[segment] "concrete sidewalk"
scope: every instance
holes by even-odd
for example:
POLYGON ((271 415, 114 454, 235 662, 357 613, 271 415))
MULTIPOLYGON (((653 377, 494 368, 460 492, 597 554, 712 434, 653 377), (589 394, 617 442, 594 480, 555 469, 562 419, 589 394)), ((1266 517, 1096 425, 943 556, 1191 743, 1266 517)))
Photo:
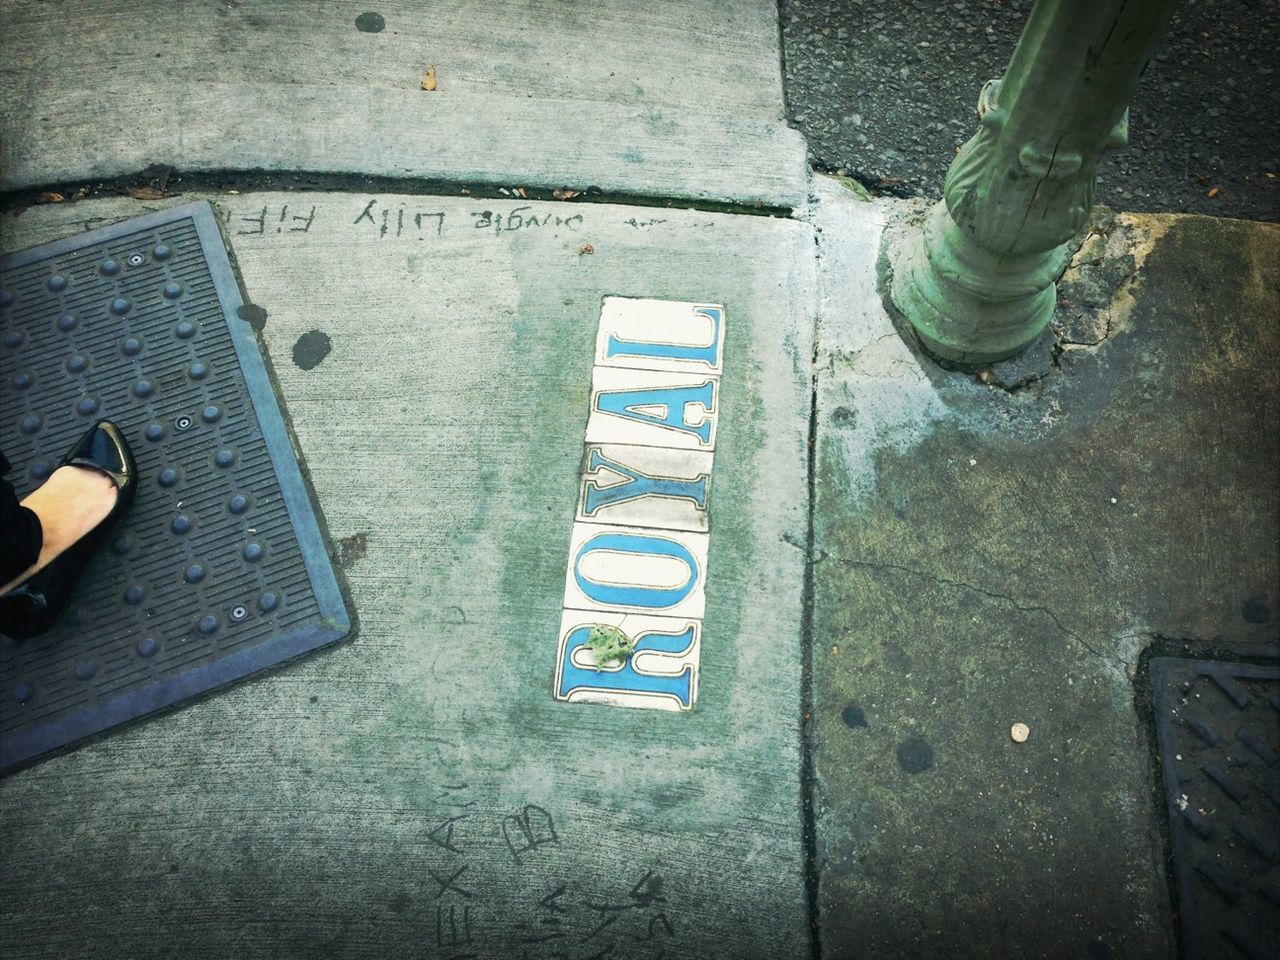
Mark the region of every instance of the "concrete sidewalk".
POLYGON ((916 204, 867 200, 844 182, 806 175, 803 142, 783 122, 775 11, 770 4, 497 4, 384 5, 210 4, 187 9, 96 1, 57 21, 42 3, 7 4, 1 117, 6 190, 86 187, 87 199, 22 207, 27 193, 8 193, 0 241, 7 252, 194 198, 213 203, 248 297, 267 312, 261 334, 359 626, 353 641, 25 770, 0 781, 0 925, 27 956, 516 957, 1163 957, 1177 950, 1143 663, 1152 651, 1273 657, 1280 619, 1277 271, 1280 231, 1267 224, 1099 213, 1063 285, 1054 338, 1028 357, 977 376, 945 371, 918 352, 884 303, 885 244, 920 216, 916 204), (688 714, 556 702, 551 692, 603 296, 722 303, 726 322, 698 703, 688 714), (201 189, 157 200, 109 196, 151 162, 203 175, 201 189), (513 187, 596 187, 631 203, 511 200, 513 187), (267 190, 262 170, 323 177, 324 190, 267 190), (404 190, 361 192, 363 175, 403 178, 404 190), (439 89, 421 90, 422 70, 435 65, 439 89), (1019 720, 1033 731, 1022 745, 1008 737, 1019 720))
POLYGON ((5 4, 4 58, 13 68, 0 74, 0 189, 124 176, 156 163, 186 171, 274 170, 390 176, 461 184, 604 190, 611 193, 793 207, 805 199, 805 145, 785 123, 776 10, 753 0, 693 4, 672 0, 646 4, 504 0, 479 6, 460 0, 423 5, 399 0, 370 11, 350 2, 249 4, 233 0, 181 5, 100 0, 78 4, 72 16, 33 0, 5 4), (427 68, 434 69, 434 91, 422 89, 427 68))
POLYGON ((1165 869, 1166 838, 1143 663, 1152 654, 1275 658, 1278 614, 1280 335, 1273 308, 1280 288, 1280 228, 1198 217, 1115 215, 1101 208, 1059 290, 1055 346, 974 376, 942 370, 905 339, 883 306, 867 251, 919 219, 921 205, 899 202, 856 205, 827 189, 815 219, 821 230, 813 633, 815 800, 824 943, 831 957, 1166 957, 1176 948, 1165 869), (1025 744, 1011 741, 1010 726, 1021 721, 1032 731, 1025 744))
MULTIPOLYGON (((346 572, 360 634, 353 643, 15 776, 4 785, 6 927, 33 952, 66 956, 109 935, 123 955, 310 955, 319 950, 405 954, 426 942, 480 956, 554 955, 561 938, 579 955, 800 956, 808 949, 800 788, 802 549, 807 513, 806 453, 814 292, 811 229, 793 220, 623 208, 390 196, 260 194, 215 198, 250 297, 268 313, 263 333, 309 475, 346 572), (607 294, 723 303, 726 335, 699 702, 691 714, 669 714, 555 702, 551 690, 601 298, 607 294), (263 208, 274 225, 286 207, 310 221, 305 232, 261 230, 263 208), (399 210, 426 213, 425 229, 398 233, 399 210), (151 905, 127 930, 110 932, 140 898, 151 905)), ((6 242, 21 246, 148 207, 126 199, 43 207, 10 221, 6 242)))

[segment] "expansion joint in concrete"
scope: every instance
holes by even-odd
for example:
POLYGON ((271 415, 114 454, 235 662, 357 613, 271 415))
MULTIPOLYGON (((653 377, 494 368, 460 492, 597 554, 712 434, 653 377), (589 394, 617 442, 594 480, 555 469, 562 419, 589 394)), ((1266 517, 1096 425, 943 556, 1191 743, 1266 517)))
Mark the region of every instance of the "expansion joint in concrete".
POLYGON ((40 185, 0 191, 0 211, 10 211, 46 203, 71 203, 99 197, 132 196, 141 200, 157 200, 193 193, 272 191, 376 193, 516 201, 551 201, 569 204, 611 204, 649 208, 686 209, 731 215, 793 218, 797 210, 789 206, 682 196, 605 191, 593 186, 548 188, 416 177, 370 176, 354 172, 334 173, 299 170, 225 169, 184 172, 167 165, 156 165, 130 174, 100 179, 52 180, 40 185))
MULTIPOLYGON (((814 706, 813 683, 813 629, 815 584, 814 561, 816 490, 816 459, 819 424, 818 410, 819 370, 818 366, 820 337, 815 333, 810 368, 810 403, 806 451, 807 495, 805 540, 803 546, 805 557, 802 597, 801 628, 802 669, 801 676, 801 786, 805 864, 805 879, 811 959, 820 960, 822 953, 820 929, 819 884, 815 798, 817 783, 813 755, 814 706)), ((820 255, 819 235, 814 231, 815 257, 820 255)), ((801 546, 788 539, 793 546, 801 546)))

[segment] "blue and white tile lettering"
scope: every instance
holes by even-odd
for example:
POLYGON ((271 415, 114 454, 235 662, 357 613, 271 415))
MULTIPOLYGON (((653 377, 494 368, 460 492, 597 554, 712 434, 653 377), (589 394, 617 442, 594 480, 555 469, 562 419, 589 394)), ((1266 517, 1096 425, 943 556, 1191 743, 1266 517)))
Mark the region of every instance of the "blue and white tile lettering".
POLYGON ((562 614, 555 680, 555 697, 568 702, 590 702, 673 711, 690 710, 696 700, 702 621, 694 618, 673 618, 583 611, 567 609, 562 614), (635 641, 635 653, 624 663, 597 669, 594 655, 585 646, 592 627, 602 624, 616 627, 635 641))
POLYGON ((719 377, 712 375, 696 375, 596 366, 593 372, 591 404, 586 433, 587 443, 612 443, 709 451, 714 449, 718 408, 719 377))
POLYGON ((709 502, 713 453, 656 447, 587 444, 583 467, 583 479, 577 516, 577 521, 705 532, 709 526, 709 502))
POLYGON ((722 371, 723 307, 660 300, 607 297, 603 302, 595 362, 599 366, 678 372, 709 373, 718 377, 722 371))
POLYGON ((568 609, 629 612, 668 616, 702 617, 704 612, 708 534, 576 522, 573 527, 563 606, 568 609))
POLYGON ((557 700, 676 711, 690 711, 696 703, 710 527, 710 494, 722 372, 725 313, 721 305, 607 296, 603 302, 597 341, 580 492, 571 537, 553 691, 557 700), (634 652, 624 661, 600 668, 587 642, 594 626, 616 627, 634 642, 634 652))

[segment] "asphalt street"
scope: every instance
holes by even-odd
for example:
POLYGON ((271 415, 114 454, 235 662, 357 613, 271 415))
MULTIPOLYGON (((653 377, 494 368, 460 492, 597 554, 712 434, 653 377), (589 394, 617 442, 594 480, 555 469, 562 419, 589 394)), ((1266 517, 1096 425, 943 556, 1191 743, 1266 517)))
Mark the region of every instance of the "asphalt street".
MULTIPOLYGON (((808 139, 813 164, 821 170, 847 173, 873 189, 894 195, 938 197, 950 158, 976 129, 975 107, 982 84, 1002 73, 1032 5, 1030 0, 933 0, 781 0, 781 15, 789 118, 808 139)), ((1184 0, 1131 108, 1131 145, 1103 159, 1097 201, 1119 209, 1149 212, 1180 212, 1275 221, 1280 218, 1280 140, 1277 136, 1280 3, 1275 0, 1184 0)))

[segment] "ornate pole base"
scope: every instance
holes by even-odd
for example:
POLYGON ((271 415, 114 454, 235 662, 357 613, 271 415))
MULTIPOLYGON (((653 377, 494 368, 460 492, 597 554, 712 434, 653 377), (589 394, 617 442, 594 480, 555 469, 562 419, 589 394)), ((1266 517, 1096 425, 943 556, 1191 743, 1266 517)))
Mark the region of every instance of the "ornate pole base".
POLYGON ((915 234, 893 253, 892 300, 913 327, 927 350, 935 356, 964 365, 989 363, 1011 357, 1034 341, 1050 322, 1056 301, 1055 284, 1071 255, 1067 244, 1048 251, 1021 255, 993 253, 977 245, 953 221, 944 200, 934 205, 921 233, 915 234))
POLYGON ((1055 304, 1055 282, 1065 268, 1071 240, 1086 223, 1093 201, 1096 171, 1103 152, 1128 142, 1127 103, 1173 12, 1174 0, 1036 0, 1004 77, 987 83, 978 99, 979 130, 952 160, 944 187, 945 202, 933 208, 921 234, 897 252, 891 296, 933 354, 961 364, 981 364, 1007 358, 1031 343, 1049 323, 1055 304))

